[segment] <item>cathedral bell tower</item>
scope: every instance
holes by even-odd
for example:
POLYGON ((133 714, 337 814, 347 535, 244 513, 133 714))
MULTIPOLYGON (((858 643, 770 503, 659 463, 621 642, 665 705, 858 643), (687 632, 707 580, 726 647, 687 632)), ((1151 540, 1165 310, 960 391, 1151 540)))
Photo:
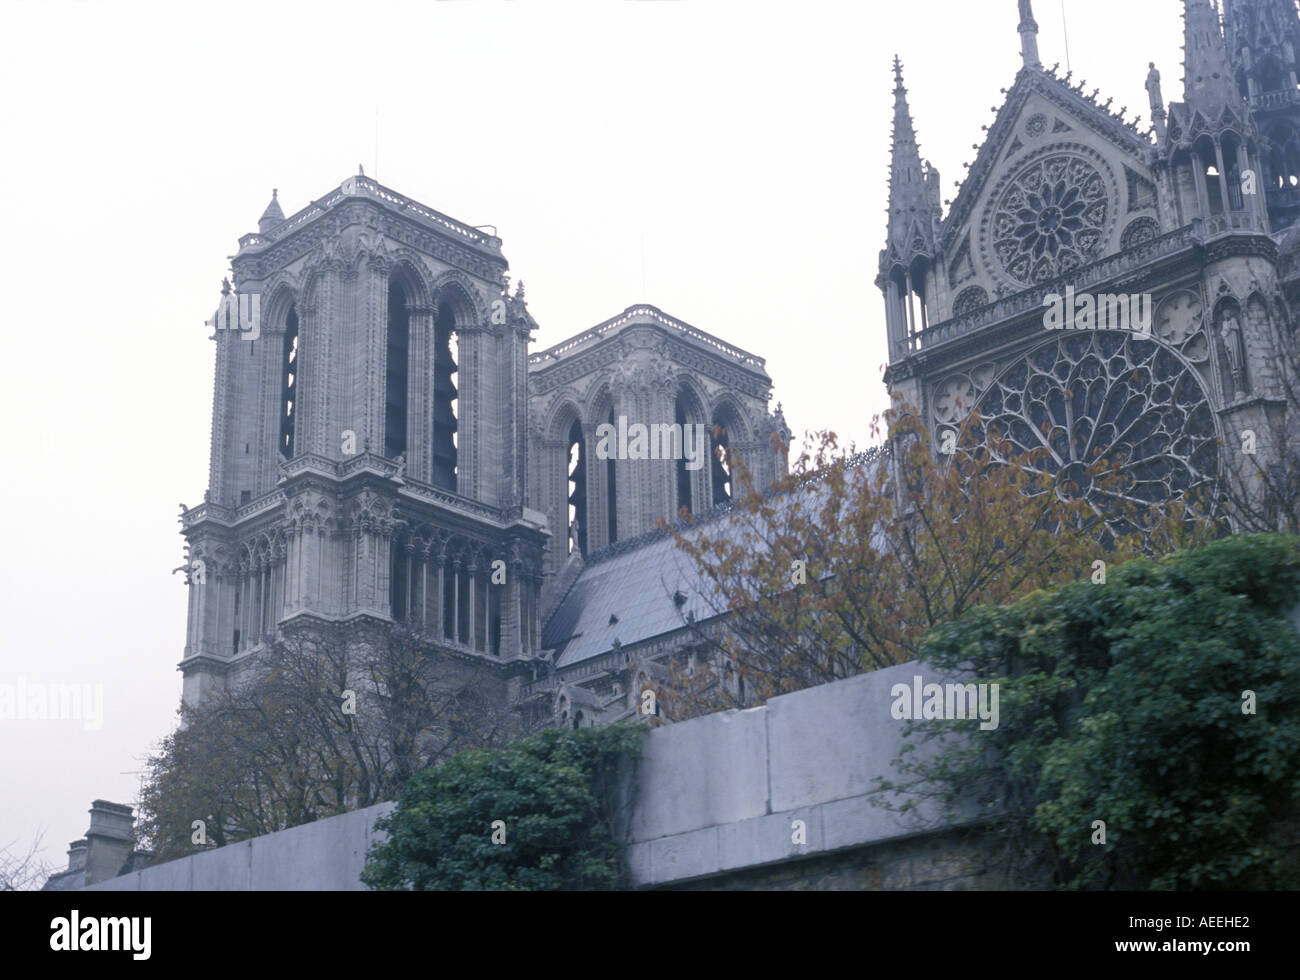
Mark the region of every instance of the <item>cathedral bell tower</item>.
MULTIPOLYGON (((1224 466, 1237 467, 1246 484, 1254 461, 1245 458, 1240 448, 1246 444, 1261 462, 1274 451, 1285 410, 1279 371, 1283 352, 1282 331, 1289 318, 1278 273, 1279 259, 1273 221, 1293 221, 1291 197, 1266 164, 1256 110, 1286 93, 1263 91, 1279 84, 1296 94, 1295 80, 1283 68, 1283 46, 1263 24, 1280 22, 1273 5, 1242 2, 1233 5, 1235 19, 1222 24, 1210 0, 1184 0, 1184 101, 1169 106, 1167 127, 1162 127, 1157 140, 1165 177, 1173 185, 1180 219, 1197 229, 1202 240, 1200 289, 1208 334, 1211 384, 1216 384, 1226 450, 1224 466)), ((1154 114, 1162 112, 1158 82, 1147 79, 1154 114)), ((1295 112, 1293 97, 1273 111, 1284 116, 1295 112)), ((1297 21, 1293 3, 1290 21, 1297 21)))
POLYGON ((1300 14, 1291 0, 1235 0, 1224 4, 1224 29, 1235 83, 1242 99, 1247 101, 1263 139, 1264 148, 1260 186, 1266 200, 1270 226, 1274 233, 1289 228, 1300 216, 1300 90, 1297 79, 1297 51, 1300 47, 1300 14))
POLYGON ((525 507, 527 346, 535 324, 519 294, 510 295, 501 241, 358 175, 286 219, 275 193, 255 232, 242 237, 215 315, 208 323, 217 349, 209 481, 204 503, 181 515, 188 548, 189 624, 182 668, 186 702, 196 702, 283 629, 299 623, 355 624, 368 621, 404 623, 447 652, 500 664, 503 677, 538 654, 537 600, 546 535, 544 516, 525 507))

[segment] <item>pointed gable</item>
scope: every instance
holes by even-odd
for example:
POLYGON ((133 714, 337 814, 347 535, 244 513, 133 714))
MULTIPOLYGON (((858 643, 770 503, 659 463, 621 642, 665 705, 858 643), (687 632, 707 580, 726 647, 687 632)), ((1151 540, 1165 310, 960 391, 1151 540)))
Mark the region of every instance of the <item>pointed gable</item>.
POLYGON ((1013 293, 1120 250, 1128 226, 1139 215, 1151 220, 1155 213, 1155 193, 1149 158, 1154 144, 1126 117, 1128 106, 1113 112, 1110 100, 1099 102, 1096 91, 1086 92, 1086 83, 1070 84, 1072 73, 1058 77, 1056 65, 1046 70, 1026 66, 1018 73, 943 224, 939 250, 950 257, 969 246, 970 277, 953 274, 953 288, 961 287, 965 279, 982 282, 996 295, 1013 293))

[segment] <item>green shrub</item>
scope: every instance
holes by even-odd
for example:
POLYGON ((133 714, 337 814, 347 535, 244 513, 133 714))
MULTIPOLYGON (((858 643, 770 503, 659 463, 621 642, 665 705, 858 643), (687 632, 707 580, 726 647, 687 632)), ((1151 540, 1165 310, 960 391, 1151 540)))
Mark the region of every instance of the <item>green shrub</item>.
MULTIPOLYGON (((1296 834, 1300 797, 1300 635, 1286 618, 1300 597, 1300 538, 1280 535, 1238 536, 1156 561, 1141 559, 1111 569, 1105 585, 1083 580, 1000 608, 983 608, 928 635, 922 659, 943 671, 971 667, 979 681, 1001 683, 1001 725, 984 733, 968 722, 973 738, 965 745, 945 748, 929 762, 904 754, 898 767, 922 780, 910 786, 940 787, 945 800, 976 800, 996 816, 996 831, 1027 849, 1061 887, 1175 888, 1300 888, 1296 834), (1093 843, 1093 824, 1105 821, 1106 844, 1093 843), (1246 691, 1254 691, 1255 714, 1244 712, 1246 691)), ((918 726, 921 740, 940 737, 939 726, 918 726)))
POLYGON ((620 788, 630 776, 643 730, 637 726, 616 725, 597 729, 549 730, 497 750, 476 750, 459 754, 444 765, 424 770, 406 783, 395 809, 377 824, 389 837, 372 849, 362 880, 373 889, 458 890, 501 889, 511 890, 609 889, 627 886, 620 831, 620 788))

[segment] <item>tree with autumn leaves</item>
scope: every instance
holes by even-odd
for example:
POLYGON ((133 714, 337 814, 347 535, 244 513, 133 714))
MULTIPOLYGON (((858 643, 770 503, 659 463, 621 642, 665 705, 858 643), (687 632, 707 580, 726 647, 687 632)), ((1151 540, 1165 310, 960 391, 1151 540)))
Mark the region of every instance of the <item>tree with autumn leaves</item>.
POLYGON ((697 566, 710 615, 692 617, 697 643, 710 653, 694 663, 670 663, 660 696, 663 717, 670 721, 756 703, 777 695, 915 659, 925 634, 981 605, 999 606, 1038 590, 1103 573, 1105 565, 1197 544, 1222 533, 1217 523, 1197 518, 1184 502, 1171 502, 1161 513, 1143 512, 1134 501, 1126 513, 1100 512, 1080 482, 1112 500, 1124 501, 1126 475, 1120 452, 1100 458, 1084 471, 1055 468, 1047 448, 1019 452, 1003 434, 972 413, 952 454, 937 453, 919 413, 897 399, 891 409, 872 424, 881 447, 865 454, 841 448, 833 432, 818 433, 782 478, 767 488, 755 486, 741 459, 731 458, 734 504, 728 515, 707 524, 679 526, 672 531, 678 546, 697 566))

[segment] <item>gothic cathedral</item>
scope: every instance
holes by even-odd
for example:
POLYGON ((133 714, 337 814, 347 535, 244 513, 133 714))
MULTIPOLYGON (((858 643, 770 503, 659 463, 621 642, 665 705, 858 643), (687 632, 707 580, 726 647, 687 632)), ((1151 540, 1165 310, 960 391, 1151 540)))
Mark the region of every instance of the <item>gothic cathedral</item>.
POLYGON ((770 447, 773 432, 788 437, 781 415, 767 413, 771 384, 761 359, 647 305, 637 306, 546 351, 528 354, 535 322, 526 308, 522 283, 511 293, 499 237, 449 218, 360 174, 286 219, 274 194, 254 233, 242 236, 212 326, 216 352, 209 487, 203 504, 182 513, 189 584, 188 634, 183 662, 184 700, 194 705, 285 629, 297 624, 332 626, 349 643, 369 624, 402 623, 443 654, 485 668, 516 701, 520 685, 551 676, 554 665, 543 639, 544 620, 591 561, 653 535, 657 520, 727 505, 731 453, 743 453, 761 481, 773 479, 785 458, 770 447), (685 458, 599 458, 596 429, 619 420, 708 432, 703 465, 691 466, 685 458))
POLYGON ((1177 499, 1194 508, 1215 508, 1222 475, 1244 467, 1243 447, 1265 461, 1285 422, 1283 355, 1292 351, 1293 309, 1299 292, 1300 106, 1296 62, 1300 25, 1294 0, 1224 0, 1222 17, 1209 0, 1184 0, 1185 53, 1181 102, 1165 103, 1159 70, 1151 63, 1147 79, 1152 127, 1144 132, 1057 65, 1043 67, 1030 0, 1019 0, 1022 66, 954 198, 942 208, 939 172, 922 161, 897 59, 888 230, 876 281, 885 298, 889 354, 888 385, 924 413, 937 438, 958 430, 973 411, 1023 449, 1045 448, 1044 466, 1063 484, 1114 447, 1125 461, 1124 481, 1105 491, 1081 487, 1100 515, 1111 513, 1105 493, 1123 493, 1131 502, 1159 507, 1177 499), (1046 309, 1087 295, 1096 319, 1054 331, 1046 309))

